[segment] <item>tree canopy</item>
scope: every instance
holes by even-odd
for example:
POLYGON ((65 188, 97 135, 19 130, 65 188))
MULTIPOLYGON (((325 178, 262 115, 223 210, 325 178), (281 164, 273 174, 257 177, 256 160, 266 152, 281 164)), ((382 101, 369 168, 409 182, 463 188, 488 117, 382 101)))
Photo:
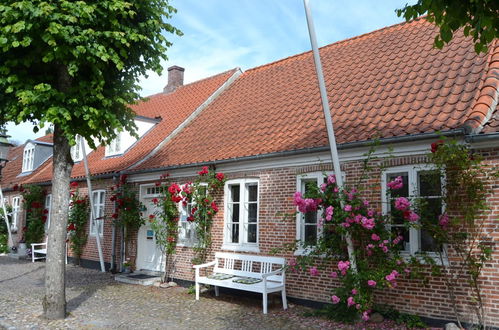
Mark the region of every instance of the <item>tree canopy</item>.
POLYGON ((166 22, 176 10, 168 4, 168 0, 140 1, 107 0, 101 1, 34 0, 3 0, 0 4, 0 122, 12 121, 16 123, 27 121, 35 123, 35 131, 50 122, 60 127, 69 141, 74 143, 74 137, 78 134, 86 138, 92 145, 92 138, 102 141, 108 141, 115 137, 115 128, 134 130, 133 112, 126 106, 139 98, 137 80, 140 75, 147 75, 147 71, 161 72, 160 59, 166 59, 166 50, 171 44, 161 32, 165 31, 181 35, 180 31, 166 22))
POLYGON ((395 10, 398 16, 402 16, 407 20, 414 19, 422 15, 427 14, 426 20, 436 24, 440 29, 440 33, 435 38, 434 43, 436 47, 441 49, 446 43, 450 42, 455 32, 461 28, 465 36, 473 36, 476 53, 487 52, 489 44, 495 39, 499 37, 499 1, 495 0, 419 0, 415 5, 406 5, 404 8, 395 10))

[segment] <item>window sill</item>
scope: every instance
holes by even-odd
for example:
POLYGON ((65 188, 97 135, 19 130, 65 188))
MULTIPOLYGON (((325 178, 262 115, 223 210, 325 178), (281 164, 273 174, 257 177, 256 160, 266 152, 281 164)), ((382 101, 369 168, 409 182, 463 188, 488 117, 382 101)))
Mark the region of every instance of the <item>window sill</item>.
POLYGON ((222 245, 221 249, 223 250, 227 250, 237 252, 250 252, 259 253, 260 251, 258 246, 252 245, 240 245, 226 244, 226 243, 222 245))
POLYGON ((301 248, 294 251, 294 256, 306 256, 310 255, 312 251, 310 250, 312 249, 304 248, 306 249, 301 248))
MULTIPOLYGON (((449 266, 449 262, 448 258, 444 256, 442 260, 440 258, 438 254, 434 252, 428 252, 427 255, 429 258, 433 259, 437 266, 442 266, 442 262, 443 260, 443 266, 449 266)), ((427 264, 422 255, 417 253, 413 255, 408 252, 406 252, 402 251, 400 254, 405 261, 410 261, 411 257, 416 257, 420 263, 424 265, 427 264)))

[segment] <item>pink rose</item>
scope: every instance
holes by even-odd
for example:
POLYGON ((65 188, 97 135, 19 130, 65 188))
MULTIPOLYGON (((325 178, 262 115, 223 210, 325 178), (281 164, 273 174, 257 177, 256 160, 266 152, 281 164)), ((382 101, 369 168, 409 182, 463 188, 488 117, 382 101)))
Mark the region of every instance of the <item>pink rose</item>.
POLYGON ((344 206, 344 210, 347 212, 351 212, 352 210, 352 206, 348 204, 344 206))
POLYGON ((347 302, 348 307, 349 307, 356 304, 353 297, 349 296, 351 297, 348 297, 347 302))
POLYGON ((312 266, 314 267, 310 267, 309 272, 311 276, 315 276, 319 275, 319 271, 318 271, 316 266, 312 266))
POLYGON ((403 181, 401 176, 396 177, 394 180, 387 183, 387 185, 390 189, 395 190, 399 189, 403 187, 403 181))
POLYGON ((334 295, 331 297, 331 300, 333 304, 338 304, 340 302, 340 298, 338 296, 334 295))
POLYGON ((411 205, 410 201, 406 198, 404 197, 400 197, 395 200, 395 208, 401 211, 404 211, 408 209, 411 205))
POLYGON ((368 280, 367 283, 370 287, 375 287, 377 284, 377 282, 373 280, 368 280))
POLYGON ((371 239, 374 241, 379 241, 380 239, 380 238, 377 234, 373 233, 371 236, 371 239))

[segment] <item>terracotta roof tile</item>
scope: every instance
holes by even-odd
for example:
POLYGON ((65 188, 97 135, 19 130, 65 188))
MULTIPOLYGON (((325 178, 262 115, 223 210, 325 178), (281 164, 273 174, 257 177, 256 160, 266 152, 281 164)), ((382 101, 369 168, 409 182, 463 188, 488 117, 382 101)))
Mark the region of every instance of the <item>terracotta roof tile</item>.
MULTIPOLYGON (((202 104, 232 76, 240 69, 233 69, 214 76, 185 85, 179 87, 173 92, 167 94, 161 93, 150 96, 145 100, 131 106, 137 115, 153 118, 159 116, 163 119, 151 129, 124 154, 119 156, 105 157, 105 147, 101 146, 89 154, 87 158, 90 165, 90 170, 93 175, 118 172, 127 168, 143 158, 148 154, 202 104)), ((29 178, 25 182, 41 182, 50 181, 52 176, 52 165, 50 165, 29 178)), ((74 165, 72 173, 72 177, 81 177, 85 175, 83 162, 79 162, 74 165)))
MULTIPOLYGON (((474 128, 479 126, 473 123, 484 120, 497 78, 486 79, 490 74, 489 63, 499 63, 498 47, 492 47, 488 55, 475 55, 471 38, 456 34, 453 41, 442 50, 433 49, 433 39, 438 30, 430 23, 422 19, 400 24, 323 47, 320 51, 337 141, 343 143, 366 140, 376 136, 389 137, 455 129, 466 123, 474 128)), ((322 113, 320 96, 311 51, 248 70, 242 74, 233 85, 155 156, 141 165, 140 169, 154 168, 227 159, 299 149, 327 146, 327 136, 322 113)))

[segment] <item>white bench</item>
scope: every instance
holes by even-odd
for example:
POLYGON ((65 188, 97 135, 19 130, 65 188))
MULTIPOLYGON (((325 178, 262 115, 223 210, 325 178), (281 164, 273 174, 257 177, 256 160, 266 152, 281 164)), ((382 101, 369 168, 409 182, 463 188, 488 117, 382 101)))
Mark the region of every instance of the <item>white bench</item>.
MULTIPOLYGON (((34 261, 40 259, 45 259, 47 254, 47 242, 43 242, 45 243, 32 243, 31 246, 32 262, 36 262, 34 261), (38 256, 35 254, 41 254, 44 256, 38 256)), ((67 265, 67 250, 68 246, 66 242, 66 249, 65 262, 67 265)))
POLYGON ((237 254, 217 252, 214 261, 199 265, 194 265, 195 275, 196 300, 199 300, 200 284, 214 285, 216 297, 219 295, 219 287, 223 287, 253 292, 262 293, 263 297, 263 313, 267 314, 267 294, 281 291, 283 308, 287 310, 287 304, 285 286, 285 259, 286 258, 237 254), (219 279, 209 278, 210 274, 207 276, 201 276, 200 269, 213 266, 213 274, 223 274, 232 275, 233 277, 225 279, 219 279), (250 284, 237 283, 233 281, 243 277, 254 278, 261 280, 261 282, 250 284))

